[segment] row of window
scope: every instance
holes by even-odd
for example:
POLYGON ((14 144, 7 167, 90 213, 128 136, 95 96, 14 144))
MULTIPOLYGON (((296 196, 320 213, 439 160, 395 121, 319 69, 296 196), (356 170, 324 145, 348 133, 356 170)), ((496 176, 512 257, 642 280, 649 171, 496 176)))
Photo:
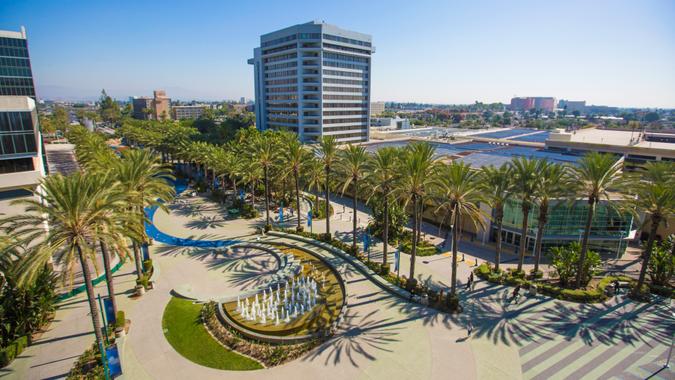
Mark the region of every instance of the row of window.
POLYGON ((21 87, 33 87, 33 83, 32 78, 16 78, 4 77, 0 77, 0 87, 4 86, 21 87))
POLYGON ((347 63, 339 62, 334 62, 326 61, 325 63, 324 61, 324 66, 337 67, 342 68, 359 70, 368 71, 368 66, 356 65, 347 63))
POLYGON ((0 134, 0 155, 8 155, 29 153, 33 153, 37 152, 36 145, 35 136, 32 132, 28 133, 9 134, 0 134))
POLYGON ((273 123, 280 123, 293 124, 297 124, 297 119, 285 118, 279 118, 269 117, 268 120, 268 122, 273 123))
POLYGON ((295 78, 288 78, 290 79, 285 79, 269 80, 265 81, 265 85, 276 85, 291 84, 295 84, 297 83, 297 79, 295 78))
POLYGON ((0 47, 6 47, 23 48, 27 48, 27 43, 25 39, 12 38, 6 37, 0 37, 0 47))
POLYGON ((263 48, 264 47, 270 46, 289 41, 295 40, 298 37, 294 34, 288 36, 282 37, 272 40, 260 43, 263 48))
POLYGON ((269 114, 270 117, 280 116, 291 117, 296 117, 297 119, 298 113, 298 112, 294 110, 295 111, 270 111, 269 114))
POLYGON ((288 68, 294 67, 298 66, 296 61, 292 61, 292 62, 283 63, 266 65, 265 68, 267 70, 272 70, 288 68))
POLYGON ((323 81, 325 83, 334 84, 355 85, 366 86, 368 85, 368 81, 355 80, 342 79, 324 78, 323 81))
POLYGON ((0 57, 0 66, 7 67, 30 67, 30 63, 29 59, 23 58, 22 58, 0 57))
POLYGON ((297 94, 290 94, 288 95, 268 95, 266 96, 266 100, 296 100, 298 99, 297 94))
POLYGON ((368 103, 323 103, 323 107, 326 108, 366 108, 368 107, 368 103))
POLYGON ((20 158, 18 159, 14 159, 0 160, 0 174, 16 173, 17 172, 32 171, 34 170, 32 158, 20 158))
POLYGON ((31 112, 0 112, 0 133, 16 132, 23 131, 32 131, 34 130, 31 112))
POLYGON ((296 48, 296 44, 294 43, 292 44, 283 46, 269 49, 263 50, 263 55, 272 54, 278 52, 292 49, 296 48))
POLYGON ((368 118, 339 118, 337 119, 328 119, 324 120, 324 124, 332 124, 351 123, 366 123, 368 120, 368 118))
POLYGON ((267 89, 267 92, 272 93, 294 92, 297 91, 297 86, 287 86, 289 87, 285 87, 271 88, 267 89))
POLYGON ((27 58, 28 56, 28 50, 25 48, 2 47, 1 47, 0 48, 0 56, 11 57, 23 57, 27 58))
POLYGON ((265 73, 265 78, 285 77, 286 76, 293 76, 297 75, 297 70, 288 70, 284 71, 281 71, 273 73, 265 73))
POLYGON ((328 52, 324 52, 323 55, 325 59, 331 59, 350 62, 355 62, 367 64, 370 60, 367 58, 336 53, 328 52))
POLYGON ((367 93, 369 89, 365 88, 354 88, 342 87, 324 86, 323 89, 324 91, 335 92, 339 92, 358 93, 367 93))
POLYGON ((370 55, 371 52, 367 50, 360 49, 331 44, 327 43, 324 43, 323 45, 325 49, 326 48, 334 49, 344 51, 357 53, 366 54, 370 55))
POLYGON ((275 107, 280 108, 297 108, 299 104, 295 103, 266 103, 266 107, 269 108, 275 107))
POLYGON ((368 110, 362 110, 358 111, 324 111, 323 114, 325 116, 331 116, 352 115, 368 115, 368 110))
POLYGON ((28 87, 4 87, 0 86, 0 95, 5 96, 35 96, 35 91, 32 86, 28 87))
POLYGON ((323 70, 323 74, 326 75, 340 76, 347 77, 364 78, 368 78, 368 74, 366 73, 361 73, 349 72, 333 70, 323 70))
POLYGON ((326 100, 359 100, 363 101, 364 100, 368 100, 368 96, 362 96, 342 95, 323 95, 323 99, 326 100))
POLYGON ((265 63, 274 62, 291 59, 297 58, 297 53, 287 53, 289 54, 284 54, 268 58, 265 58, 264 61, 265 63))
POLYGON ((357 45, 371 47, 371 43, 366 41, 362 41, 338 36, 327 34, 323 34, 323 38, 329 40, 335 41, 357 45))
POLYGON ((321 33, 299 33, 298 36, 299 39, 320 39, 321 37, 321 33))
POLYGON ((30 67, 0 67, 0 76, 6 76, 27 77, 32 77, 32 73, 30 67))

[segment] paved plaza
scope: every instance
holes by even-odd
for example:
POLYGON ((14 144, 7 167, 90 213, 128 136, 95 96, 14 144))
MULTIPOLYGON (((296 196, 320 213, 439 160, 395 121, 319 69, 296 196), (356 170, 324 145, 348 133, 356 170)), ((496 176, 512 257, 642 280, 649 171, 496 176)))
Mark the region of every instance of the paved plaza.
MULTIPOLYGON (((225 377, 234 379, 285 378, 360 379, 611 379, 667 379, 675 376, 671 370, 662 370, 675 328, 669 301, 660 299, 650 304, 637 304, 620 295, 603 304, 587 305, 561 301, 542 296, 522 298, 509 305, 510 288, 479 281, 473 291, 460 291, 465 312, 455 316, 414 304, 388 293, 351 265, 330 252, 302 242, 266 236, 260 242, 284 242, 311 249, 331 263, 345 280, 348 309, 345 320, 334 337, 299 359, 272 369, 237 372, 226 372, 200 366, 184 358, 169 345, 162 329, 162 314, 173 293, 178 292, 202 299, 231 295, 265 281, 265 277, 273 273, 276 266, 273 256, 251 249, 236 249, 228 260, 214 256, 210 248, 170 245, 157 242, 150 248, 158 275, 155 288, 139 299, 128 298, 134 284, 133 263, 126 263, 115 276, 119 294, 118 303, 132 322, 129 334, 120 344, 125 379, 212 379, 225 377), (468 326, 474 327, 468 336, 468 326)), ((64 376, 76 358, 93 340, 85 298, 81 295, 64 302, 48 332, 9 367, 0 371, 2 377, 28 379, 58 378, 64 376)), ((258 239, 257 229, 263 220, 228 220, 220 206, 196 196, 184 204, 170 204, 170 214, 158 210, 154 216, 155 226, 165 234, 184 239, 253 241, 258 239)), ((422 275, 442 288, 448 284, 450 272, 448 255, 419 258, 417 268, 422 275)), ((490 250, 468 245, 460 245, 468 260, 459 264, 459 279, 466 279, 476 259, 490 250)), ((336 214, 330 223, 340 236, 348 240, 352 222, 342 213, 342 205, 334 203, 336 214)), ((316 233, 325 228, 322 221, 315 221, 313 228, 316 233)), ((401 273, 407 273, 407 255, 403 255, 401 273)), ((367 223, 367 214, 363 213, 362 225, 367 223)), ((106 292, 100 284, 96 291, 106 292)))

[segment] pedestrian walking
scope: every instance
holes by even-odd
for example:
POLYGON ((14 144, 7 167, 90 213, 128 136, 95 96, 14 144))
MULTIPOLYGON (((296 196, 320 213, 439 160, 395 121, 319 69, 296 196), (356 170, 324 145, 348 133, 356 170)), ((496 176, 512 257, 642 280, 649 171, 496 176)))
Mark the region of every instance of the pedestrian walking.
POLYGON ((521 285, 519 284, 514 288, 511 299, 509 300, 509 304, 513 302, 515 300, 517 304, 517 299, 519 298, 520 294, 521 285))
POLYGON ((467 281, 466 290, 467 290, 471 289, 473 281, 474 281, 474 276, 473 272, 471 272, 469 277, 467 281))
POLYGON ((471 319, 468 319, 467 322, 467 337, 470 337, 472 333, 473 329, 473 325, 471 319))

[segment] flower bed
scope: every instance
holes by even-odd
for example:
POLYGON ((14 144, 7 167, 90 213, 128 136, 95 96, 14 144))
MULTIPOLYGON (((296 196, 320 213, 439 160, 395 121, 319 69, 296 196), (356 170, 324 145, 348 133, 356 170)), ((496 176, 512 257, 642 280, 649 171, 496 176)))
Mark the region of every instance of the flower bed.
POLYGON ((238 353, 249 357, 260 362, 267 367, 276 366, 295 359, 307 352, 321 343, 322 339, 316 339, 305 343, 286 345, 276 345, 260 342, 244 337, 234 330, 222 324, 218 319, 216 313, 216 305, 213 301, 203 306, 202 313, 202 318, 206 328, 216 340, 226 347, 238 353))
POLYGON ((537 286, 538 291, 551 297, 563 300, 582 303, 596 303, 605 301, 608 297, 605 291, 607 286, 611 283, 616 280, 633 284, 634 280, 628 277, 622 276, 608 276, 601 279, 596 286, 590 289, 568 289, 560 287, 550 283, 527 280, 523 272, 509 271, 503 271, 495 272, 487 263, 483 263, 473 271, 479 277, 493 283, 509 285, 513 286, 520 285, 526 288, 533 284, 537 286))

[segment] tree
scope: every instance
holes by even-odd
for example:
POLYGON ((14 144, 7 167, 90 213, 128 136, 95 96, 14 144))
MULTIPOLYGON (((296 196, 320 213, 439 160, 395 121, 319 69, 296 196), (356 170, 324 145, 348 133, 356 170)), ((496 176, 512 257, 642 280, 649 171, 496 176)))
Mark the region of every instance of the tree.
POLYGON ((496 237, 495 264, 495 271, 499 271, 502 247, 502 232, 504 213, 504 207, 507 201, 513 196, 514 188, 511 166, 505 163, 498 168, 491 166, 484 166, 482 169, 482 183, 487 200, 494 210, 493 219, 497 226, 496 237))
POLYGON ((101 95, 99 99, 99 110, 102 120, 108 122, 112 123, 116 123, 120 118, 121 113, 120 111, 119 104, 115 101, 107 94, 105 90, 102 90, 101 95))
POLYGON ((21 282, 31 283, 50 258, 55 258, 63 264, 64 276, 72 276, 74 262, 79 261, 82 271, 97 344, 99 348, 104 347, 98 307, 96 303, 89 263, 95 253, 93 246, 98 239, 109 239, 104 235, 109 231, 114 230, 115 218, 118 210, 124 207, 125 201, 122 193, 113 191, 95 174, 85 174, 75 173, 66 177, 59 174, 43 178, 40 185, 40 199, 21 199, 13 203, 25 206, 26 213, 1 221, 7 232, 21 241, 24 246, 29 247, 26 259, 20 263, 21 282), (49 221, 49 229, 45 231, 43 224, 45 219, 49 221))
POLYGON ((667 287, 675 274, 675 235, 671 235, 660 244, 655 244, 650 258, 648 271, 652 282, 654 285, 667 287))
POLYGON ((583 196, 587 199, 588 207, 588 211, 583 236, 576 278, 576 287, 580 287, 584 276, 584 268, 592 222, 598 202, 602 199, 610 200, 610 188, 614 187, 619 188, 623 182, 621 170, 623 162, 610 154, 604 154, 596 152, 590 152, 582 157, 579 161, 576 166, 572 167, 570 182, 576 185, 576 194, 583 196))
MULTIPOLYGON (((565 287, 569 287, 569 282, 577 276, 578 270, 577 264, 579 261, 580 245, 576 241, 566 246, 552 247, 548 253, 551 258, 551 265, 553 266, 560 281, 561 286, 565 287)), ((584 263, 584 273, 583 282, 585 285, 600 268, 602 263, 599 254, 593 251, 588 251, 588 256, 584 263)))
POLYGON ((402 156, 400 168, 401 181, 399 182, 397 192, 403 201, 404 208, 411 204, 412 208, 412 218, 413 222, 412 241, 409 279, 414 282, 415 265, 417 245, 418 230, 419 226, 418 222, 421 217, 419 210, 421 201, 429 189, 429 186, 435 182, 438 163, 435 157, 435 147, 427 142, 417 142, 407 145, 402 156))
POLYGON ((325 172, 323 163, 317 159, 311 156, 307 163, 303 174, 306 188, 314 195, 314 199, 312 209, 312 217, 317 217, 317 212, 319 209, 319 194, 325 182, 325 172))
POLYGON ((462 228, 463 222, 467 220, 475 226, 476 230, 485 228, 485 222, 478 203, 486 200, 482 192, 480 172, 472 170, 469 164, 452 162, 448 165, 441 166, 437 183, 434 190, 434 198, 437 205, 437 211, 442 210, 448 215, 451 221, 452 233, 452 252, 451 295, 456 296, 457 258, 459 232, 462 228))
POLYGON ((343 195, 348 186, 352 185, 353 194, 352 199, 353 216, 352 249, 355 254, 357 251, 357 202, 359 194, 359 186, 365 172, 365 169, 368 162, 368 154, 363 146, 349 144, 346 150, 341 151, 340 158, 337 163, 337 170, 344 178, 342 191, 343 195))
POLYGON ((326 226, 325 238, 328 239, 331 237, 330 226, 330 189, 331 171, 338 158, 337 155, 337 139, 333 136, 323 136, 319 142, 318 146, 315 150, 315 154, 323 164, 325 173, 325 187, 324 185, 325 193, 325 204, 326 226))
POLYGON ((649 226, 649 236, 644 250, 642 254, 642 264, 635 291, 636 295, 641 292, 649 266, 650 260, 659 226, 675 215, 675 164, 671 162, 658 161, 646 163, 644 169, 628 176, 630 180, 626 182, 627 190, 636 196, 626 198, 626 204, 636 214, 645 216, 643 226, 649 226))
MULTIPOLYGON (((130 149, 125 151, 119 163, 113 167, 112 175, 120 182, 120 193, 124 194, 126 203, 125 208, 134 216, 135 222, 142 226, 146 220, 144 209, 148 207, 158 207, 166 211, 165 203, 173 198, 175 191, 171 184, 174 179, 170 169, 159 162, 156 156, 147 150, 137 149, 130 149)), ((135 262, 138 279, 142 278, 143 273, 141 263, 140 249, 139 245, 147 244, 148 239, 143 228, 139 237, 132 238, 135 262)))
POLYGON ((269 175, 270 168, 274 165, 277 156, 275 142, 271 131, 266 131, 258 136, 258 137, 253 143, 253 149, 252 151, 254 159, 263 170, 264 191, 265 201, 266 223, 266 228, 271 227, 269 210, 270 206, 269 175))
POLYGON ((534 194, 537 188, 537 177, 541 164, 540 160, 520 157, 516 157, 511 161, 512 171, 514 182, 514 189, 520 200, 522 216, 522 222, 520 238, 518 271, 522 271, 527 244, 529 215, 533 205, 534 198, 534 194))
POLYGON ((287 172, 292 173, 295 190, 297 214, 298 214, 296 230, 300 231, 302 230, 300 206, 300 175, 303 168, 310 158, 309 153, 300 142, 295 134, 288 132, 282 133, 283 148, 281 152, 284 164, 283 166, 287 168, 287 172))
POLYGON ((399 178, 398 168, 399 164, 398 156, 402 153, 399 148, 391 147, 383 147, 378 149, 369 161, 366 169, 367 171, 366 179, 371 192, 370 199, 377 194, 382 202, 382 207, 383 215, 382 219, 383 225, 382 233, 383 243, 383 265, 387 264, 388 247, 389 243, 390 204, 391 198, 397 186, 397 182, 399 178))
POLYGON ((644 115, 643 120, 648 123, 652 123, 658 121, 660 118, 659 114, 656 112, 649 112, 644 115))
POLYGON ((537 230, 535 244, 535 260, 533 272, 536 274, 539 269, 542 242, 547 222, 548 222, 548 215, 551 201, 562 197, 568 194, 572 185, 569 180, 568 172, 566 167, 562 165, 547 161, 542 161, 539 166, 536 190, 534 194, 534 200, 537 205, 539 210, 537 220, 537 230))

